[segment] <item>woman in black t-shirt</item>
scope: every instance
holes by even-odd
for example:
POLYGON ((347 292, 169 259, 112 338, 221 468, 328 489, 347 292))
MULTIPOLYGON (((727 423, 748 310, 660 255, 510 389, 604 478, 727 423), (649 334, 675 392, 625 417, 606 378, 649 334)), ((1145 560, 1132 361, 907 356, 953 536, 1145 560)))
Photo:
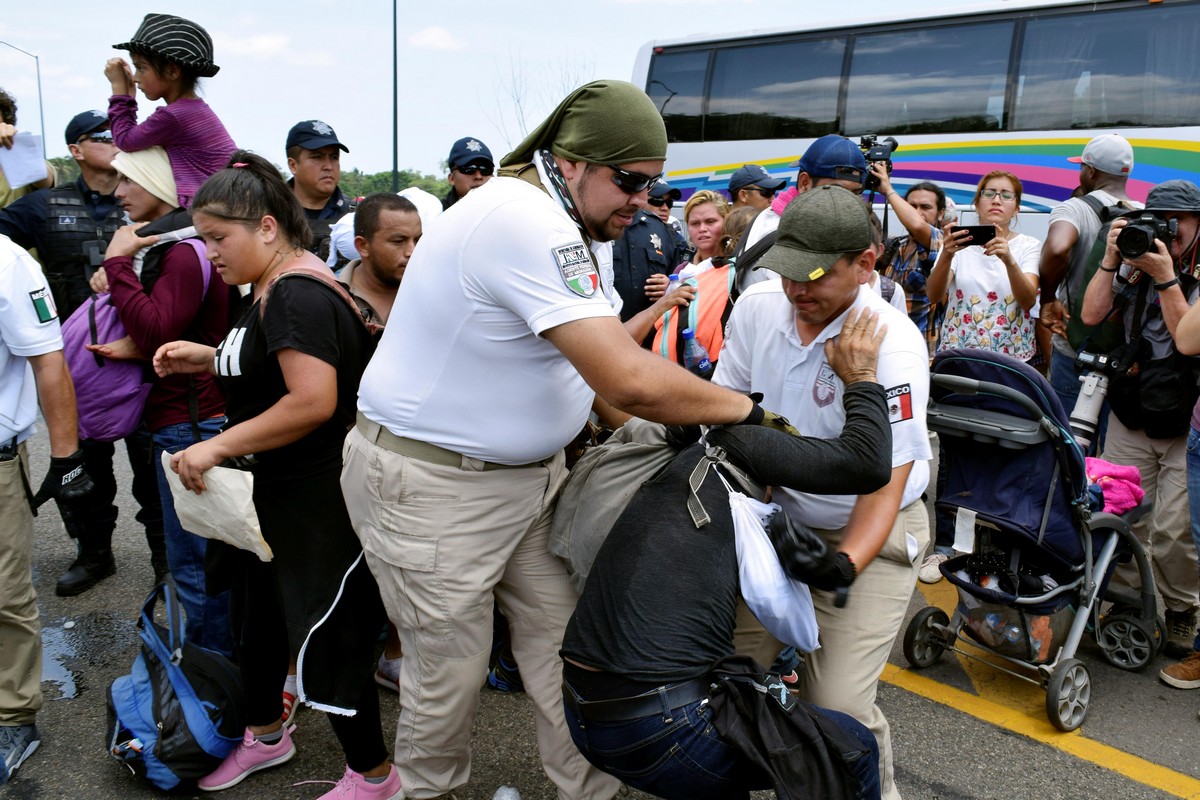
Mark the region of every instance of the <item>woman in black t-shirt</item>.
POLYGON ((193 202, 193 219, 217 272, 227 284, 251 284, 253 302, 218 348, 178 341, 161 346, 153 360, 159 374, 210 372, 218 376, 228 396, 228 424, 220 434, 173 455, 171 467, 190 491, 203 492, 205 470, 230 460, 255 474, 254 500, 263 535, 275 556, 266 564, 245 552, 224 550, 223 573, 232 582, 235 631, 250 723, 241 744, 214 773, 198 781, 209 792, 235 785, 252 772, 284 763, 296 753, 289 728, 282 725, 280 692, 290 657, 297 658, 300 699, 325 712, 346 755, 348 769, 328 798, 353 789, 370 798, 400 796, 400 779, 386 757, 373 674, 374 645, 384 620, 383 606, 346 512, 339 485, 342 441, 354 418, 358 383, 369 353, 369 335, 361 319, 321 273, 328 268, 305 249, 310 235, 300 206, 273 166, 254 154, 238 150, 227 167, 204 183, 193 202))

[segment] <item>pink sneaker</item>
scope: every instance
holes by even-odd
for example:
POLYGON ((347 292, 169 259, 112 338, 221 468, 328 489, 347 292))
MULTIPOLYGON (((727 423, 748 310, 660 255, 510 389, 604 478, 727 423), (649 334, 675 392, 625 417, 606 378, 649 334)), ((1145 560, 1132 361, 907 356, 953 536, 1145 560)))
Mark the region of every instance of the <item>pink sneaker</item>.
POLYGON ((389 775, 382 783, 374 784, 367 781, 364 776, 347 767, 345 773, 332 789, 317 800, 402 800, 403 796, 400 777, 395 767, 391 765, 389 775))
POLYGON ((257 741, 248 728, 242 741, 214 772, 198 780, 197 787, 204 791, 217 791, 229 788, 239 783, 254 772, 283 764, 288 761, 295 755, 296 749, 291 737, 294 726, 284 726, 282 739, 272 745, 257 741))

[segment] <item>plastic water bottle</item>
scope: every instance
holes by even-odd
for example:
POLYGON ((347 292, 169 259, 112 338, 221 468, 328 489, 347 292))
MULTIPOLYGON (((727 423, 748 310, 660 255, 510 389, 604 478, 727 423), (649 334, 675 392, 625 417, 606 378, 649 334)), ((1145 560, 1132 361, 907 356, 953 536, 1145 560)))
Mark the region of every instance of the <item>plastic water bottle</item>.
POLYGON ((702 375, 708 374, 712 369, 707 350, 695 339, 694 330, 685 327, 681 334, 683 338, 683 363, 685 368, 702 375))
POLYGON ((669 294, 678 289, 681 284, 680 277, 678 274, 671 274, 668 278, 668 284, 665 290, 665 294, 669 294))
POLYGON ((521 800, 521 797, 518 791, 515 787, 505 785, 498 788, 493 796, 492 800, 521 800))

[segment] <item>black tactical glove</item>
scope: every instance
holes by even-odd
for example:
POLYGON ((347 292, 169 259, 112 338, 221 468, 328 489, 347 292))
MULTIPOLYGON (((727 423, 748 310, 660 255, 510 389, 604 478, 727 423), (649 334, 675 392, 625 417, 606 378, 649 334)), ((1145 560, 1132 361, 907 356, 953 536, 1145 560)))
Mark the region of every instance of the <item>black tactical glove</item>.
POLYGON ((81 449, 66 457, 52 457, 49 470, 33 500, 34 511, 49 500, 54 498, 61 504, 71 504, 84 498, 94 490, 93 482, 84 469, 84 457, 81 449))
POLYGON ((782 432, 794 436, 800 436, 799 431, 793 427, 786 418, 776 413, 762 408, 759 404, 762 398, 762 393, 754 393, 749 396, 754 403, 750 412, 739 424, 758 425, 782 432))
POLYGON ((793 523, 785 513, 778 512, 770 517, 767 527, 768 533, 785 572, 791 577, 819 590, 836 591, 835 606, 841 607, 845 605, 849 587, 857 577, 857 570, 847 554, 840 551, 832 551, 822 539, 809 529, 793 523))

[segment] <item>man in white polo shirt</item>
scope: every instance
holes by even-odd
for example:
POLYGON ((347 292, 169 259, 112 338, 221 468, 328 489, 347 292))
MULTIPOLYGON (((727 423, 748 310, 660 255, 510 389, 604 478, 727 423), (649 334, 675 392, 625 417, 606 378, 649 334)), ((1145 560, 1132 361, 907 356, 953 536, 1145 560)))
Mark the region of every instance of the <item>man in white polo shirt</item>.
POLYGON ((77 437, 78 424, 74 388, 63 354, 63 342, 54 301, 38 262, 6 236, 0 235, 0 653, 4 654, 0 662, 0 785, 6 784, 23 761, 35 751, 40 741, 35 719, 42 702, 40 686, 42 656, 37 603, 32 579, 33 507, 54 497, 65 515, 72 505, 95 488, 85 471, 77 437), (33 434, 39 398, 50 435, 51 468, 36 497, 31 496, 27 474, 28 458, 25 441, 33 434))
POLYGON ((475 190, 446 211, 413 254, 388 327, 361 382, 358 424, 347 439, 342 483, 348 508, 404 650, 395 761, 409 799, 439 797, 466 784, 470 765, 468 743, 491 648, 493 596, 510 623, 513 651, 534 706, 541 762, 562 798, 609 800, 620 783, 587 764, 571 742, 563 717, 559 647, 576 600, 564 567, 547 548, 552 503, 566 474, 561 449, 580 432, 596 396, 631 414, 671 424, 752 422, 783 427, 747 397, 705 382, 638 346, 618 320, 611 278, 611 241, 624 234, 661 172, 667 143, 662 117, 642 90, 620 81, 597 81, 574 91, 502 164, 501 175, 475 190))
POLYGON ((845 580, 853 582, 846 607, 836 608, 832 593, 813 591, 822 647, 807 656, 798 686, 805 701, 853 715, 875 733, 880 749, 880 777, 884 798, 900 798, 894 783, 888 722, 875 704, 877 682, 905 614, 916 579, 916 559, 929 541, 928 519, 921 497, 928 483, 931 452, 924 420, 929 387, 928 352, 920 332, 904 314, 885 301, 868 285, 875 261, 869 212, 860 198, 839 186, 820 186, 797 197, 782 214, 775 244, 758 263, 782 276, 782 280, 757 283, 742 295, 733 311, 713 382, 741 392, 762 392, 765 404, 786 413, 803 435, 833 438, 841 431, 845 418, 841 397, 845 387, 827 362, 824 345, 839 334, 849 309, 875 310, 887 331, 879 356, 877 380, 887 392, 892 438, 892 480, 874 494, 859 496, 820 496, 779 489, 773 495, 793 519, 816 530, 847 559, 845 580))

